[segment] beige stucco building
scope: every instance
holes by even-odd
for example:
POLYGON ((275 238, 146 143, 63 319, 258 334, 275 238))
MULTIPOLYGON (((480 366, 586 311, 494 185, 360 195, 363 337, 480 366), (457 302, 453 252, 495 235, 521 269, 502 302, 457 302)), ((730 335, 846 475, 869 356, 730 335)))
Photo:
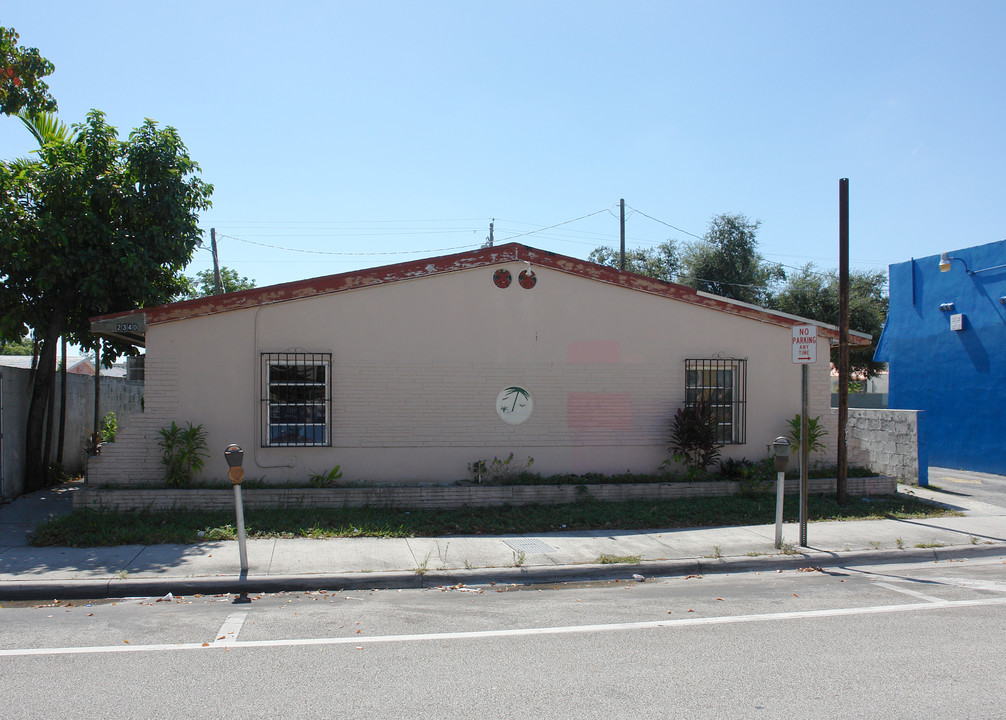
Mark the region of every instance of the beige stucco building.
POLYGON ((818 362, 810 367, 810 417, 821 416, 835 445, 827 343, 838 336, 835 328, 518 244, 507 245, 189 301, 96 319, 95 328, 146 344, 146 407, 88 467, 93 483, 146 484, 162 481, 158 430, 173 422, 203 424, 211 453, 201 477, 208 480, 226 477, 223 449, 232 442, 243 446, 246 477, 303 483, 310 474, 341 465, 344 482, 451 482, 469 477, 468 464, 514 453, 516 463, 534 457, 534 470, 543 474, 653 472, 668 457, 669 419, 690 397, 714 398, 719 405, 725 458, 759 459, 800 408, 800 367, 792 361, 792 326, 816 324, 822 345, 818 362))

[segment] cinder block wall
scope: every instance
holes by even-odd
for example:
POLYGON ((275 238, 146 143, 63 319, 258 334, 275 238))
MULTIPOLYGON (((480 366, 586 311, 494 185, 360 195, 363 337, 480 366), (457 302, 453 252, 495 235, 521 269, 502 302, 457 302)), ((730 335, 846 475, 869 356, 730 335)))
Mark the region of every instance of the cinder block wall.
POLYGON ((163 469, 158 442, 161 438, 159 430, 176 420, 178 405, 178 388, 177 369, 174 360, 148 358, 145 363, 146 379, 144 411, 131 417, 129 426, 121 429, 115 443, 104 445, 100 456, 89 458, 87 464, 87 478, 89 483, 126 485, 147 484, 159 481, 163 476, 163 469))
MULTIPOLYGON (((3 436, 0 443, 0 497, 13 498, 23 494, 25 485, 24 473, 25 427, 30 399, 30 371, 25 368, 0 368, 2 391, 0 407, 3 436)), ((73 474, 84 470, 83 437, 92 430, 94 415, 94 376, 67 374, 67 409, 64 442, 63 466, 66 471, 73 474)), ((144 387, 142 383, 115 377, 101 377, 100 413, 102 417, 109 412, 115 412, 120 429, 128 426, 133 418, 142 417, 144 387)), ((54 419, 54 438, 50 454, 55 463, 60 405, 58 377, 54 419)))
POLYGON ((871 409, 849 409, 847 432, 850 464, 864 464, 876 472, 895 477, 906 483, 928 484, 928 465, 924 443, 920 442, 921 412, 915 410, 871 409))

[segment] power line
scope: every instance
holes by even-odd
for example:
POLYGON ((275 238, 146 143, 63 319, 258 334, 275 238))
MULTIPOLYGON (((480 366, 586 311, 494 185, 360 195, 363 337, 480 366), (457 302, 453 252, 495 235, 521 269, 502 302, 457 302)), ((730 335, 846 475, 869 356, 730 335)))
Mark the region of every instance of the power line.
POLYGON ((465 245, 443 248, 415 250, 407 250, 376 252, 345 252, 284 247, 250 240, 230 235, 218 234, 218 237, 232 239, 240 242, 283 251, 322 255, 345 256, 373 256, 411 254, 425 254, 467 249, 481 245, 477 242, 465 245))
POLYGON ((595 215, 609 211, 613 205, 587 214, 582 216, 558 223, 549 226, 507 237, 499 242, 508 242, 525 236, 542 232, 558 227, 582 220, 595 215))
POLYGON ((677 231, 700 240, 704 239, 703 237, 682 229, 664 221, 651 216, 635 208, 630 208, 635 212, 653 221, 671 228, 677 231))

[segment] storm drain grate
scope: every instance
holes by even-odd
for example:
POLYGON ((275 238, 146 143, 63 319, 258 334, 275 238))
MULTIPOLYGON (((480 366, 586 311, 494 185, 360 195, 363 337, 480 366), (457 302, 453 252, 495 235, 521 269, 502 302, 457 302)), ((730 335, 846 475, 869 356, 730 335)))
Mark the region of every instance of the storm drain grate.
POLYGON ((522 552, 526 554, 545 554, 557 551, 556 549, 541 540, 534 538, 513 538, 502 541, 515 552, 522 552))

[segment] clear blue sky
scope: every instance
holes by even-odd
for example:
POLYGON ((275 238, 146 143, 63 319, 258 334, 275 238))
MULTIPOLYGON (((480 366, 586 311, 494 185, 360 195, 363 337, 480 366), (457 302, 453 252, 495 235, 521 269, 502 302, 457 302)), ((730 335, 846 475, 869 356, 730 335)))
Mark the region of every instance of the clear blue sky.
MULTIPOLYGON (((600 244, 618 245, 618 198, 631 208, 626 228, 630 248, 702 234, 715 213, 741 213, 762 221, 758 246, 766 259, 788 265, 838 266, 838 179, 850 178, 852 265, 866 269, 1006 238, 1006 42, 1006 2, 511 2, 105 2, 34 2, 7 3, 0 20, 57 65, 49 81, 65 122, 80 122, 90 108, 102 109, 124 137, 146 117, 176 127, 215 192, 201 225, 218 229, 221 262, 263 285, 441 254, 481 244, 494 217, 497 241, 595 213, 591 217, 520 237, 524 244, 580 258, 600 244)), ((0 156, 26 155, 33 143, 15 119, 0 118, 0 156)), ((209 252, 198 251, 189 273, 210 267, 209 252)))

